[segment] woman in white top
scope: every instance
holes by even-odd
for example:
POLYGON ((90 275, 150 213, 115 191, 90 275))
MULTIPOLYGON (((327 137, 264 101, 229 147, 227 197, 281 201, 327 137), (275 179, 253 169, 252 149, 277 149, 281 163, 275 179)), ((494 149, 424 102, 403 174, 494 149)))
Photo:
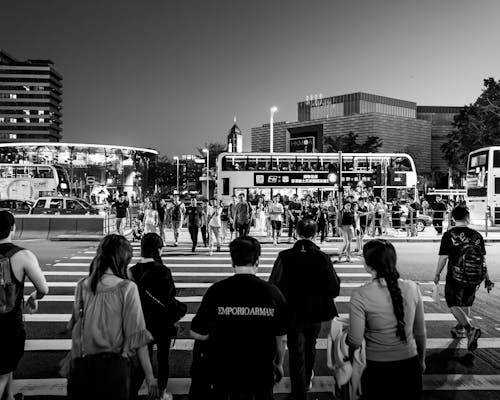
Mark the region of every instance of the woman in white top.
POLYGON ((361 346, 364 338, 367 364, 361 380, 363 399, 395 399, 415 400, 419 399, 422 391, 422 375, 425 369, 426 334, 423 303, 419 288, 414 282, 401 279, 396 267, 397 257, 394 246, 386 240, 371 240, 364 245, 363 252, 365 268, 372 276, 372 282, 352 291, 350 303, 350 331, 347 340, 352 354, 361 346))
POLYGON ((148 202, 145 203, 144 214, 144 234, 149 233, 157 233, 158 219, 158 214, 156 210, 152 207, 152 203, 148 201, 148 202))
POLYGON ((273 243, 276 246, 279 242, 279 237, 281 233, 281 229, 283 220, 284 209, 283 205, 279 201, 279 196, 275 196, 272 202, 269 207, 269 216, 271 223, 273 243))
POLYGON ((219 202, 213 200, 211 206, 209 206, 207 213, 209 232, 209 240, 210 256, 213 252, 214 241, 218 252, 220 252, 221 246, 221 231, 222 223, 221 218, 222 212, 222 208, 219 202))

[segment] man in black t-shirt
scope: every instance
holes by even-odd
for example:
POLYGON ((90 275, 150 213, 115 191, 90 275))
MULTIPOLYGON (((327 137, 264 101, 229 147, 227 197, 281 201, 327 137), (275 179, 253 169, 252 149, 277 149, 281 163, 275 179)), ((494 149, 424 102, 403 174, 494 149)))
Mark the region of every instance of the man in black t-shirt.
POLYGON ((293 194, 291 199, 288 205, 287 211, 288 213, 287 218, 288 216, 288 242, 291 243, 292 237, 296 240, 296 231, 295 233, 297 223, 301 216, 302 210, 302 204, 298 200, 297 194, 293 194))
POLYGON ((447 208, 445 204, 443 202, 441 196, 437 196, 436 198, 436 202, 432 205, 432 210, 433 224, 436 230, 438 235, 442 235, 443 226, 443 222, 447 208))
MULTIPOLYGON (((470 308, 473 304, 477 287, 481 282, 476 285, 472 285, 457 280, 454 268, 456 268, 463 259, 465 253, 464 246, 468 246, 469 249, 473 246, 478 248, 484 257, 486 253, 483 237, 480 233, 468 227, 469 221, 469 211, 464 207, 456 207, 452 212, 452 216, 456 223, 455 227, 444 233, 441 242, 439 253, 439 259, 434 280, 435 285, 439 284, 440 276, 443 269, 447 264, 447 271, 445 289, 445 297, 447 304, 458 323, 456 327, 451 330, 452 336, 456 338, 468 338, 468 349, 472 351, 476 349, 478 339, 481 335, 481 330, 472 326, 472 320, 469 316, 470 312, 470 308)), ((485 268, 485 259, 476 263, 470 262, 466 263, 468 268, 477 268, 476 274, 480 276, 485 268)), ((484 271, 485 287, 491 291, 492 284, 489 280, 487 271, 484 271)), ((462 273, 462 268, 460 268, 460 273, 462 273)), ((464 274, 462 275, 466 276, 470 273, 464 274)))
POLYGON ((283 364, 287 318, 285 299, 277 287, 256 277, 260 253, 260 244, 255 238, 242 236, 230 243, 230 251, 235 275, 212 285, 207 291, 191 324, 191 335, 194 339, 207 342, 208 371, 204 372, 210 375, 214 392, 213 399, 224 400, 235 398, 247 398, 255 400, 273 400, 273 385, 283 377, 283 364))
POLYGON ((202 207, 197 204, 196 198, 191 198, 191 205, 186 208, 188 230, 190 234, 192 242, 192 252, 194 252, 197 246, 198 234, 199 230, 202 225, 203 215, 203 211, 202 207))
POLYGON ((128 210, 129 204, 124 194, 123 193, 119 195, 118 200, 113 203, 112 206, 116 211, 116 227, 119 234, 123 236, 123 226, 126 219, 128 215, 128 210))

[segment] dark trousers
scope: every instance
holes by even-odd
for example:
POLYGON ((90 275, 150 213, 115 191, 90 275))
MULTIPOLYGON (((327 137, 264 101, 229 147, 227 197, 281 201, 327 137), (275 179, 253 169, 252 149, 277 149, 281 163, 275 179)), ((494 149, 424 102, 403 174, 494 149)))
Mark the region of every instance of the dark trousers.
POLYGON ((325 223, 318 223, 318 228, 320 235, 320 241, 323 242, 324 242, 325 238, 327 235, 328 225, 325 223))
POLYGON ((383 362, 367 361, 367 365, 362 377, 361 382, 363 395, 361 400, 376 400, 380 399, 389 400, 417 400, 421 399, 422 389, 422 370, 417 356, 409 359, 399 361, 387 362, 383 362))
POLYGON ((201 229, 202 239, 205 247, 207 247, 208 240, 207 239, 207 227, 208 226, 204 225, 200 227, 202 228, 201 229))
POLYGON ((374 232, 374 236, 377 232, 377 229, 380 236, 381 234, 382 236, 382 228, 381 223, 382 217, 378 215, 375 216, 374 232))
POLYGON ((289 218, 288 221, 288 237, 291 238, 293 237, 296 238, 296 227, 298 219, 292 220, 292 218, 289 218))
POLYGON ((188 229, 191 237, 193 250, 195 247, 196 249, 198 239, 198 235, 199 227, 190 225, 188 229))
POLYGON ((337 224, 335 220, 330 220, 329 222, 330 230, 331 228, 332 237, 336 237, 337 235, 337 224))
POLYGON ((438 218, 434 218, 433 220, 433 224, 438 234, 442 234, 443 228, 443 221, 442 217, 438 218))
POLYGON ((401 214, 399 213, 393 213, 392 216, 392 225, 394 229, 400 229, 401 227, 401 214))
POLYGON ((306 396, 307 388, 311 379, 315 358, 316 350, 315 352, 316 341, 320 331, 321 323, 315 323, 301 322, 291 326, 287 335, 287 342, 289 353, 289 364, 292 398, 295 400, 306 400, 306 396))
POLYGON ((239 237, 244 236, 248 236, 249 232, 250 224, 248 223, 238 223, 240 222, 236 223, 236 228, 239 237))

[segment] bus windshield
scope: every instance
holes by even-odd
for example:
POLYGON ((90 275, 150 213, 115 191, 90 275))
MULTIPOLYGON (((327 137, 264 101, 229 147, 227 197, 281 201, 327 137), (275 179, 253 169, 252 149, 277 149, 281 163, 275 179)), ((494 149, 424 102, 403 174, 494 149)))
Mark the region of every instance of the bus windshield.
POLYGON ((470 155, 468 164, 467 173, 467 196, 472 197, 486 197, 487 195, 488 162, 488 151, 481 151, 483 152, 474 153, 470 155))

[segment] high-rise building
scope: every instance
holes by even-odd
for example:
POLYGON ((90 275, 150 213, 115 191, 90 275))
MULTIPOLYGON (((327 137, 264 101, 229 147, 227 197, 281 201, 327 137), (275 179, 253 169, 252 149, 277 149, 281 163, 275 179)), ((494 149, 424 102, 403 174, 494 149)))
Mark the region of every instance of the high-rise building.
POLYGON ((0 142, 41 142, 59 142, 62 137, 62 120, 62 76, 54 67, 54 63, 49 60, 33 60, 19 61, 4 51, 0 49, 0 142))
POLYGON ((237 126, 236 121, 232 127, 229 132, 227 139, 227 151, 230 152, 236 152, 240 153, 243 151, 243 147, 242 134, 241 129, 237 126))

